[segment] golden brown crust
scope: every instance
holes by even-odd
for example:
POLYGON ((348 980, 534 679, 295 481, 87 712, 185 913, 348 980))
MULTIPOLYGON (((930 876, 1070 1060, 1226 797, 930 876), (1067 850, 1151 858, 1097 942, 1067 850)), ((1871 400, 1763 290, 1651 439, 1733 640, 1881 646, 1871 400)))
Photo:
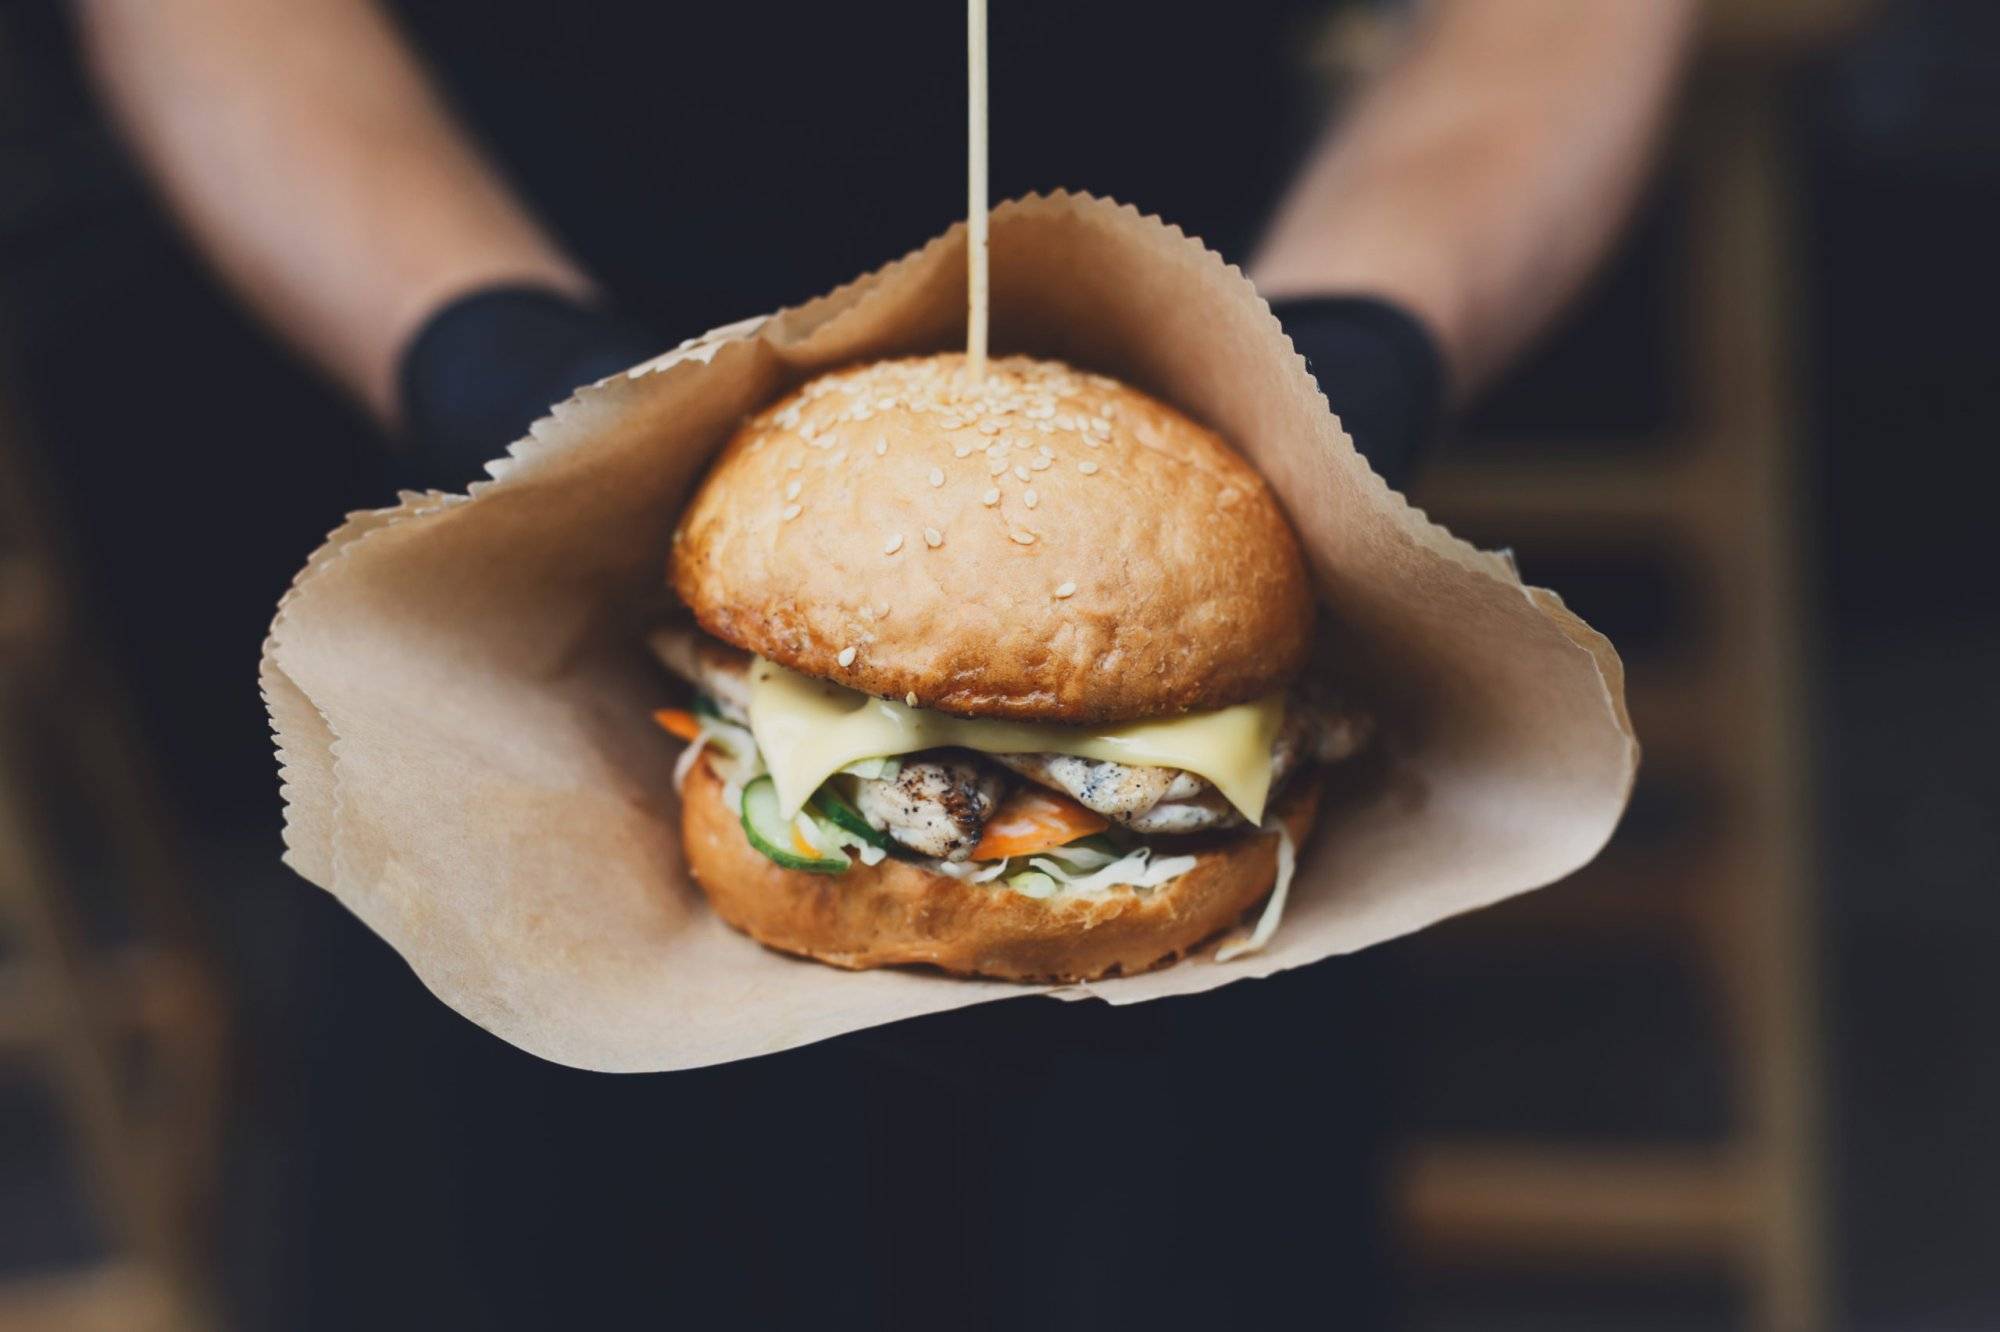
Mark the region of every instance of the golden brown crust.
MULTIPOLYGON (((1195 868, 1149 893, 1115 890, 1102 896, 1034 900, 989 884, 968 884, 895 859, 829 876, 782 869, 752 848, 723 796, 723 783, 703 760, 689 773, 683 793, 683 848, 694 876, 723 920, 769 947, 856 970, 917 962, 955 973, 1019 981, 1072 982, 1135 974, 1172 960, 1232 925, 1270 890, 1275 878, 1276 838, 1250 833, 1198 854, 1195 868)), ((1298 842, 1310 831, 1318 800, 1318 777, 1308 773, 1293 783, 1275 809, 1298 842)))
POLYGON ((956 714, 1079 724, 1137 720, 1241 702, 1285 686, 1302 668, 1311 631, 1312 595, 1295 537, 1260 475, 1210 431, 1134 389, 1051 362, 1009 357, 992 363, 981 396, 968 396, 958 355, 883 362, 820 377, 753 419, 730 442, 682 517, 671 558, 670 581, 709 633, 806 674, 956 714))

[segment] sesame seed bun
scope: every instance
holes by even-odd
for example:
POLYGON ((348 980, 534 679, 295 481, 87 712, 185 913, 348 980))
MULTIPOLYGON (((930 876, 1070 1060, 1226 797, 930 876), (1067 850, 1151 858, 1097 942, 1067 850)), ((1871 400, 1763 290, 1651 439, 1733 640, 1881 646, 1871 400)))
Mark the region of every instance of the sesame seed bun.
MULTIPOLYGON (((1271 890, 1276 874, 1276 838, 1252 832, 1228 839, 1197 854, 1194 868, 1145 894, 1123 887, 1100 895, 1033 899, 992 884, 970 884, 894 858, 832 876, 783 869, 751 847, 724 796, 724 784, 703 759, 689 774, 682 793, 684 851, 694 876, 723 920, 766 946, 851 969, 926 963, 951 973, 1029 982, 1072 982, 1135 974, 1173 960, 1233 925, 1271 890)), ((1318 802, 1318 776, 1306 773, 1290 784, 1274 809, 1297 843, 1309 834, 1318 802)))
POLYGON ((880 362, 819 377, 747 423, 728 444, 685 512, 674 540, 669 580, 709 633, 803 673, 954 714, 1077 724, 1138 720, 1242 702, 1284 687, 1300 671, 1309 645, 1312 599, 1298 543, 1262 478, 1213 433, 1164 404, 1111 380, 1054 362, 1015 357, 991 361, 983 383, 973 387, 959 355, 880 362))

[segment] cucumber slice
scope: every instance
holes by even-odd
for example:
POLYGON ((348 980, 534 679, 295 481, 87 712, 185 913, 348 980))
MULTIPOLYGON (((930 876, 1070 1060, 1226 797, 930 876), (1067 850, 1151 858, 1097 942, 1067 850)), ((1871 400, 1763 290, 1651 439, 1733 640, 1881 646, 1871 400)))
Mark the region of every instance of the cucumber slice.
POLYGON ((812 798, 811 805, 828 821, 857 838, 885 851, 891 848, 891 839, 884 833, 872 827, 861 813, 829 782, 821 786, 812 798))
POLYGON ((816 873, 837 874, 849 869, 852 860, 845 853, 837 850, 830 855, 808 856, 798 853, 793 846, 791 823, 780 814, 774 779, 764 774, 744 786, 741 809, 741 821, 747 838, 754 849, 784 868, 816 873))
POLYGON ((1009 875, 1004 882, 1015 892, 1034 899, 1046 899, 1054 896, 1058 890, 1057 881, 1050 875, 1037 869, 1009 875))
POLYGON ((859 778, 875 780, 893 780, 899 772, 901 764, 899 759, 894 757, 879 757, 859 760, 844 767, 839 771, 859 778))

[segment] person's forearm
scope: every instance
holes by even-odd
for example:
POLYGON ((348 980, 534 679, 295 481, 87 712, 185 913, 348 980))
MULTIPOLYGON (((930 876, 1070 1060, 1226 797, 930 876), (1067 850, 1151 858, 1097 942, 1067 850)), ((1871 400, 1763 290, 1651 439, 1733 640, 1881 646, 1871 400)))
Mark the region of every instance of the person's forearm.
POLYGON ((1250 270, 1267 297, 1357 292, 1383 297, 1409 310, 1429 327, 1444 351, 1456 394, 1477 386, 1509 358, 1572 295, 1606 248, 1645 174, 1695 14, 1693 0, 1440 0, 1421 15, 1408 52, 1376 81, 1311 161, 1284 202, 1250 270))
POLYGON ((371 0, 78 0, 89 61, 134 149, 210 261, 254 309, 386 422, 397 415, 397 358, 427 315, 453 296, 497 282, 521 282, 585 296, 589 280, 526 212, 445 111, 414 58, 371 0))

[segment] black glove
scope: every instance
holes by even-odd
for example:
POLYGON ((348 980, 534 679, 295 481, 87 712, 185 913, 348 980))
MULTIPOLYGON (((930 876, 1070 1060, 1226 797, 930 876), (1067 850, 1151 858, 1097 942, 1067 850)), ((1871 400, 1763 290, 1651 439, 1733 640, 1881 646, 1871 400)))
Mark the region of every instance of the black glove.
POLYGON ((406 349, 398 373, 404 431, 411 445, 409 484, 458 490, 483 477, 480 465, 503 454, 507 446, 525 435, 529 425, 578 388, 642 362, 663 349, 663 342, 617 316, 537 286, 496 286, 459 296, 430 316, 406 349))
POLYGON ((1441 355, 1429 332, 1408 312, 1378 299, 1355 295, 1279 299, 1271 306, 1363 457, 1393 486, 1406 485, 1441 422, 1446 377, 1441 355))
MULTIPOLYGON (((628 321, 543 288, 507 286, 479 290, 456 299, 431 316, 412 341, 400 369, 404 429, 413 446, 410 484, 460 488, 479 477, 481 464, 499 455, 536 420, 577 388, 643 361, 661 350, 663 343, 628 321)), ((1438 423, 1445 391, 1442 360, 1429 334, 1415 319, 1393 305, 1371 298, 1346 296, 1283 299, 1272 306, 1365 458, 1394 485, 1404 484, 1438 423)))

